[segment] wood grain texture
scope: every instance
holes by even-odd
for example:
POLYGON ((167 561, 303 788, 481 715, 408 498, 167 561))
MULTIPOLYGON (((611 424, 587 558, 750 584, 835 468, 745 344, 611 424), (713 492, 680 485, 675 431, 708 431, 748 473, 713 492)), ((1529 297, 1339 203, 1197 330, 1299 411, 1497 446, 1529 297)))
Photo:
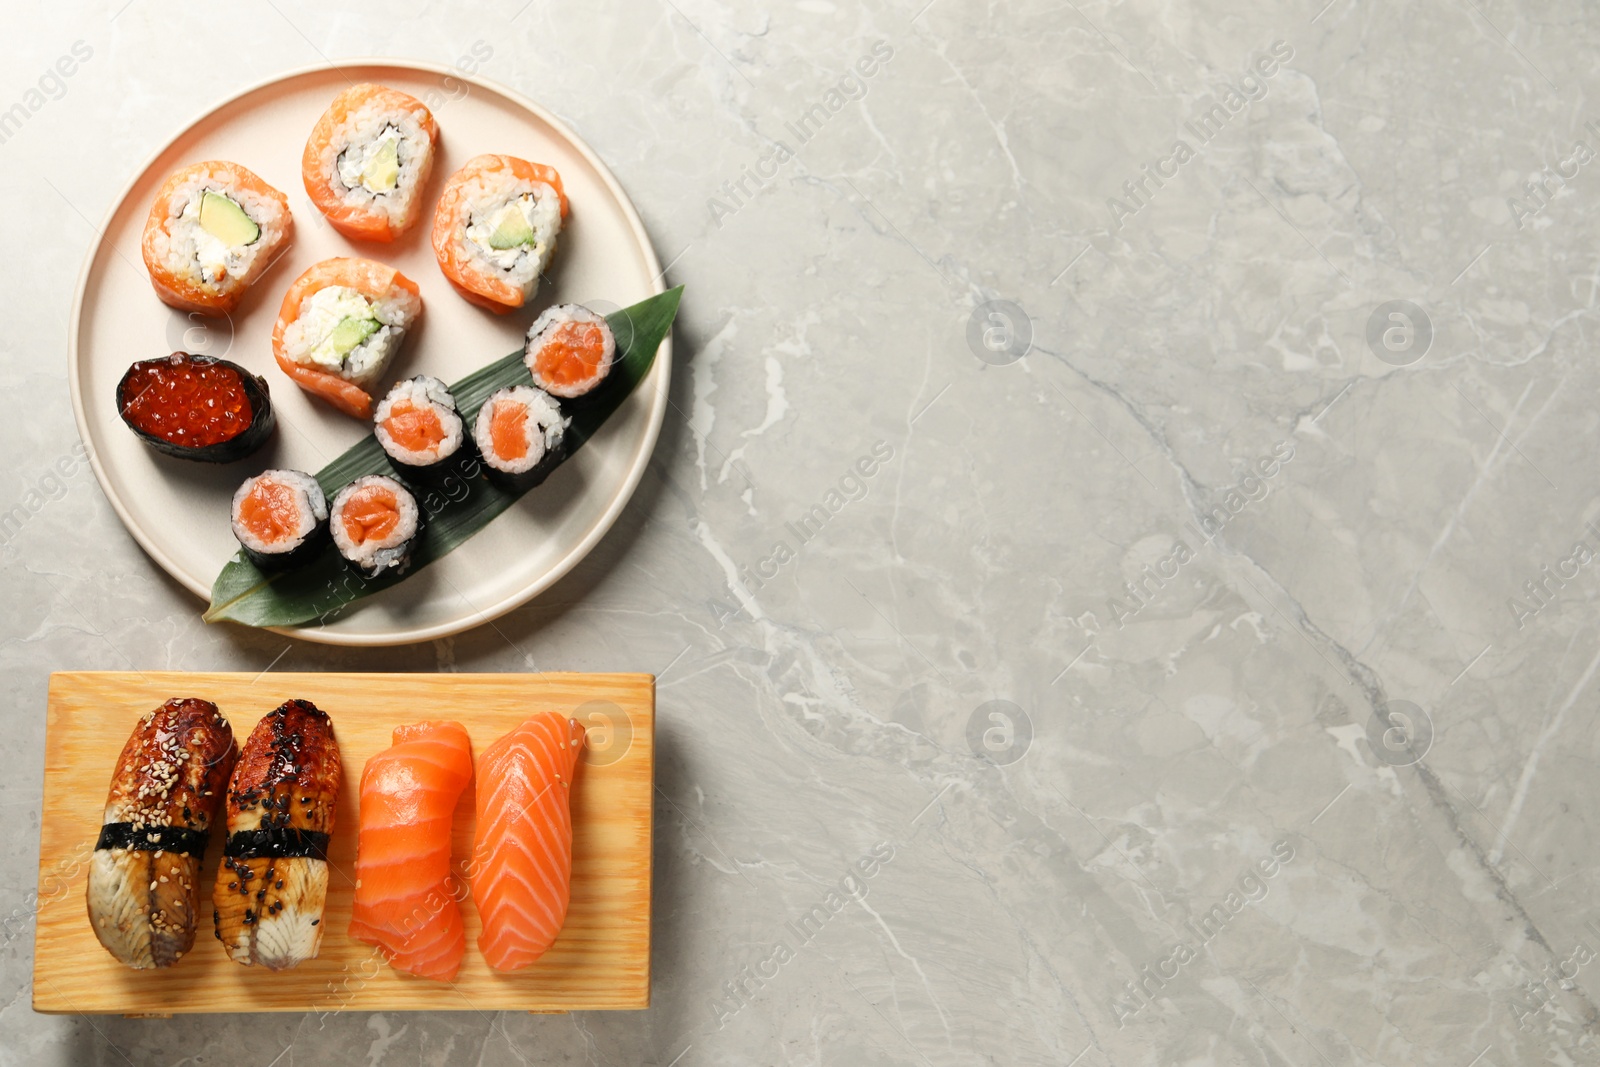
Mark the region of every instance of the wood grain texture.
MULTIPOLYGON (((557 1011, 648 1008, 654 764, 654 678, 643 674, 416 674, 75 672, 53 674, 49 690, 33 1001, 36 1012, 153 1014, 204 1012, 387 1010, 557 1011), (330 852, 331 876, 320 957, 278 974, 230 962, 205 921, 193 951, 171 969, 136 972, 119 965, 98 943, 88 922, 84 899, 87 862, 98 835, 110 774, 137 717, 175 695, 214 700, 242 740, 260 717, 291 697, 311 700, 332 718, 346 770, 330 852), (461 905, 469 939, 466 956, 454 983, 437 983, 391 971, 372 947, 349 938, 361 771, 369 757, 390 745, 393 727, 430 718, 459 720, 472 736, 474 754, 539 710, 570 714, 589 727, 589 743, 573 788, 574 853, 571 905, 561 937, 541 961, 514 975, 492 972, 477 950, 478 916, 469 899, 461 905)), ((472 841, 474 788, 470 785, 458 803, 453 830, 453 868, 462 880, 472 841)), ((207 850, 201 894, 206 915, 223 841, 218 826, 207 850)))

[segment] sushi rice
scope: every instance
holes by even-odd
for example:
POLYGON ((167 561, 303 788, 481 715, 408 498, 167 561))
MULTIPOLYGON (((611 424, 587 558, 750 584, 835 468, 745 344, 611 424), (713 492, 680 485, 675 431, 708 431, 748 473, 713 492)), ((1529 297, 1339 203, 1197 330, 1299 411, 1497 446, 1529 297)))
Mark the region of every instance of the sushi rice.
POLYGON ((467 244, 475 259, 505 273, 509 281, 531 295, 538 276, 550 261, 561 225, 559 199, 553 188, 542 182, 525 182, 506 175, 475 179, 466 189, 471 220, 465 230, 467 244), (533 236, 530 242, 507 248, 495 248, 493 237, 508 221, 513 227, 517 224, 511 213, 518 215, 533 236))

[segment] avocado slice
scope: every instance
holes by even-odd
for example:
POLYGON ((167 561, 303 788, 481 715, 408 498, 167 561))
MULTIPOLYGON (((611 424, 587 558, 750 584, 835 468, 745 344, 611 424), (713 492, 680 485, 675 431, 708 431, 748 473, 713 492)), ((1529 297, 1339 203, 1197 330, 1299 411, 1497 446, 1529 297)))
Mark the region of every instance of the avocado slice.
POLYGON ((383 193, 392 191, 397 187, 399 167, 397 140, 384 140, 363 169, 362 182, 368 191, 375 193, 383 193))
POLYGON ((199 208, 198 219, 201 228, 228 246, 248 246, 260 238, 260 228, 244 211, 239 204, 226 195, 207 190, 203 193, 199 208))
POLYGON ((329 347, 342 358, 346 356, 380 328, 381 324, 376 319, 368 318, 344 317, 330 333, 327 340, 329 347))
POLYGON ((489 245, 491 249, 502 250, 517 248, 533 243, 535 235, 522 212, 518 202, 513 202, 503 207, 495 221, 495 228, 489 236, 489 245))

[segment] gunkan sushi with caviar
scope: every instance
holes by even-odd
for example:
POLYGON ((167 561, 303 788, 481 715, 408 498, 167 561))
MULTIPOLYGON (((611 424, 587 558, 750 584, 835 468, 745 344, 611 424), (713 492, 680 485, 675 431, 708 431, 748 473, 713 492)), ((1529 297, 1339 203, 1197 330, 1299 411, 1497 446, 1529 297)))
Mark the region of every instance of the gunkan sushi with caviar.
POLYGON ((134 362, 120 380, 116 393, 119 415, 127 426, 151 447, 171 457, 216 463, 236 461, 256 451, 270 436, 276 424, 266 382, 234 363, 203 355, 175 352, 164 358, 134 362))

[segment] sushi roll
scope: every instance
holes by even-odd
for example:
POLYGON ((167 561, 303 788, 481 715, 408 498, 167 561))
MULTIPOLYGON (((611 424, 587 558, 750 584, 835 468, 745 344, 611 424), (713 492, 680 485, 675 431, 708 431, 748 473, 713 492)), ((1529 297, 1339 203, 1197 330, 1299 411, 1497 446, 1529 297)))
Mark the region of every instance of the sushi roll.
POLYGON ((371 387, 384 373, 407 333, 422 313, 423 305, 417 285, 393 268, 367 259, 338 257, 317 263, 305 271, 286 292, 273 333, 273 350, 279 366, 298 386, 363 421, 372 417, 371 387))
POLYGON ((397 577, 405 573, 410 564, 412 551, 421 533, 423 514, 414 495, 396 479, 380 475, 368 475, 351 482, 336 494, 331 506, 330 526, 335 546, 344 560, 365 578, 397 577))
POLYGON ((348 238, 388 243, 413 227, 421 213, 422 195, 432 169, 438 132, 433 115, 422 102, 404 92, 365 82, 342 91, 314 126, 302 156, 302 176, 308 196, 335 229, 348 238))
POLYGON ((127 426, 147 444, 163 454, 189 460, 217 463, 235 461, 251 454, 270 437, 276 424, 266 382, 234 363, 202 355, 175 352, 165 358, 134 362, 120 379, 116 393, 119 415, 127 426))
POLYGON ((238 752, 229 723, 211 701, 175 697, 140 718, 122 751, 114 770, 99 836, 89 863, 86 898, 89 919, 97 939, 119 962, 138 970, 173 966, 192 947, 201 910, 198 883, 207 840, 238 752))
POLYGON ((553 168, 504 155, 483 154, 472 159, 447 181, 436 210, 431 239, 441 271, 465 298, 500 314, 523 306, 536 292, 540 276, 551 259, 568 207, 560 176, 553 168))
POLYGON ((244 167, 229 162, 209 160, 186 167, 171 175, 157 193, 143 230, 142 253, 154 289, 161 301, 181 310, 219 316, 232 312, 248 289, 277 257, 292 237, 293 221, 286 196, 244 167))
POLYGON ((232 502, 231 520, 232 530, 248 559, 261 570, 274 570, 304 562, 322 547, 327 537, 328 504, 322 489, 314 477, 301 471, 272 469, 246 480, 235 493, 232 502))
POLYGON ((439 378, 418 376, 397 383, 379 404, 375 414, 375 435, 384 452, 404 475, 425 482, 437 482, 463 470, 473 454, 464 424, 448 387, 439 378))
POLYGON ((317 956, 321 943, 329 874, 327 847, 334 825, 342 772, 341 754, 328 715, 306 700, 291 700, 261 718, 246 740, 226 789, 226 812, 228 836, 213 892, 214 931, 232 961, 279 971, 317 956))
POLYGON ((589 394, 607 378, 613 365, 616 345, 612 329, 604 317, 578 304, 561 304, 546 309, 528 330, 524 359, 536 386, 555 396, 572 400, 589 394))
POLYGON ((490 396, 479 410, 474 427, 474 437, 490 480, 503 488, 518 491, 538 485, 565 456, 565 432, 569 424, 555 400, 541 390, 526 385, 502 389, 490 396))

